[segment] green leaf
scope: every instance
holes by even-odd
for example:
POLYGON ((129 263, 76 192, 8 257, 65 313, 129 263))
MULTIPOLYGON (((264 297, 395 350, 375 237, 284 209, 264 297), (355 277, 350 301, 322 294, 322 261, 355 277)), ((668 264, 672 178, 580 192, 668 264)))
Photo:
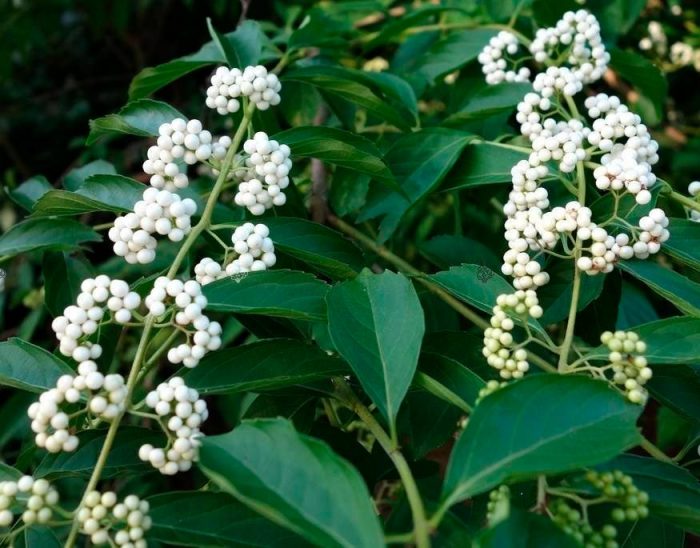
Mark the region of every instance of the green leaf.
POLYGON ((685 545, 684 540, 685 534, 683 529, 673 526, 659 519, 652 517, 648 517, 634 523, 629 533, 625 537, 621 548, 645 548, 652 546, 655 548, 683 548, 685 545))
MULTIPOLYGON (((540 322, 543 326, 559 322, 567 317, 571 303, 571 298, 573 283, 573 265, 568 261, 557 261, 551 268, 547 267, 547 271, 550 275, 550 282, 538 291, 538 296, 544 312, 540 322)), ((592 302, 598 298, 602 293, 605 280, 605 276, 592 276, 584 275, 581 280, 580 295, 577 310, 582 311, 592 302)))
POLYGON ((77 168, 76 168, 67 173, 62 182, 64 189, 71 191, 75 191, 86 182, 89 177, 99 174, 104 175, 117 175, 116 169, 113 164, 103 160, 96 160, 77 168))
MULTIPOLYGON (((77 434, 80 441, 78 449, 71 453, 64 453, 46 454, 35 470, 34 475, 38 477, 45 477, 50 480, 59 477, 76 476, 89 477, 95 467, 99 455, 106 438, 106 430, 87 430, 77 434)), ((135 468, 142 468, 142 473, 149 470, 150 466, 139 459, 138 452, 141 445, 148 443, 158 446, 164 446, 164 436, 160 433, 141 428, 129 426, 121 426, 116 436, 113 446, 107 459, 102 477, 106 478, 118 476, 128 470, 134 473, 135 468)))
POLYGON ((54 188, 44 176, 35 176, 25 181, 15 189, 8 192, 11 199, 25 210, 30 212, 36 201, 40 199, 44 194, 54 188))
POLYGON ((347 373, 347 366, 342 360, 330 356, 316 347, 297 340, 287 339, 267 339, 253 343, 221 350, 208 354, 197 368, 187 371, 183 375, 187 385, 197 389, 200 393, 207 394, 270 390, 322 380, 333 376, 347 373))
POLYGON ((110 135, 133 135, 141 137, 153 137, 158 135, 158 129, 161 124, 171 121, 176 118, 187 118, 174 108, 166 103, 149 99, 138 99, 128 103, 116 114, 112 114, 90 121, 90 132, 86 142, 87 146, 93 144, 103 137, 110 135))
POLYGON ((383 535, 368 490, 359 474, 352 466, 332 452, 326 444, 313 438, 298 434, 287 420, 281 419, 245 421, 231 433, 203 438, 199 464, 207 476, 225 491, 230 493, 260 514, 306 538, 310 542, 321 546, 372 547, 383 545, 383 535))
POLYGON ((59 250, 68 250, 77 248, 81 243, 102 241, 100 235, 92 229, 74 220, 62 219, 39 219, 27 219, 16 225, 0 237, 0 256, 13 256, 31 251, 50 249, 59 250))
POLYGON ((280 142, 288 145, 291 149, 294 157, 311 157, 320 159, 324 162, 366 174, 380 182, 394 188, 398 188, 393 176, 374 143, 362 136, 351 132, 335 128, 312 126, 302 126, 289 129, 275 135, 274 138, 280 142))
POLYGON ((416 124, 415 115, 383 90, 374 80, 362 71, 335 66, 315 65, 300 68, 296 68, 284 74, 283 81, 297 81, 306 83, 316 86, 322 93, 348 101, 364 109, 369 113, 391 124, 404 131, 408 131, 416 124))
POLYGON ((434 395, 458 407, 467 413, 471 413, 471 410, 474 406, 480 390, 484 387, 485 381, 475 373, 452 358, 435 353, 423 352, 420 359, 418 372, 416 376, 415 383, 434 395))
POLYGON ((621 296, 618 308, 618 316, 615 328, 625 330, 653 321, 659 318, 657 313, 649 299, 647 294, 636 286, 627 281, 622 281, 621 296))
POLYGON ((364 263, 361 251, 354 243, 337 232, 323 225, 295 217, 272 217, 264 221, 270 229, 275 249, 306 263, 317 270, 335 278, 352 278, 362 269, 364 263))
POLYGON ((632 275, 643 282, 655 292, 669 301, 686 314, 700 317, 700 284, 690 280, 681 274, 662 266, 651 260, 621 261, 618 266, 624 271, 632 275))
POLYGON ((659 118, 663 117, 664 105, 668 88, 668 83, 662 71, 647 59, 639 54, 614 48, 610 52, 610 67, 631 84, 652 102, 659 118))
POLYGON ((183 491, 156 495, 148 499, 150 506, 149 515, 152 520, 152 526, 148 533, 148 537, 171 545, 184 546, 229 546, 236 547, 303 546, 300 538, 257 514, 228 494, 211 492, 183 491))
POLYGON ((650 364, 693 364, 700 365, 700 354, 698 350, 700 346, 700 319, 691 317, 673 317, 652 322, 633 328, 648 345, 645 354, 650 364))
POLYGON ((221 53, 227 64, 232 67, 237 67, 242 70, 244 67, 257 64, 261 55, 264 36, 258 22, 250 20, 244 21, 236 31, 227 35, 221 35, 214 28, 209 17, 207 19, 207 24, 210 35, 221 53))
POLYGON ((415 390, 408 393, 402 406, 397 419, 397 429, 399 438, 407 457, 414 461, 418 461, 429 452, 450 442, 460 418, 464 413, 460 409, 427 391, 421 390, 415 390), (426 413, 426 409, 430 409, 430 413, 426 413))
POLYGON ((23 474, 18 470, 8 465, 3 462, 0 462, 0 481, 16 480, 20 478, 23 474))
POLYGON ((8 341, 0 342, 0 385, 8 386, 20 389, 39 393, 54 387, 57 380, 60 376, 67 374, 74 374, 73 370, 65 363, 43 349, 30 343, 17 338, 12 338, 8 341))
POLYGON ((700 269, 700 235, 698 232, 698 223, 687 219, 671 218, 668 229, 672 236, 668 241, 663 243, 663 251, 672 257, 696 269, 700 269))
POLYGON ((390 424, 394 423, 400 405, 409 387, 416 369, 421 342, 425 329, 423 311, 412 283, 402 275, 386 271, 381 274, 373 274, 366 269, 354 280, 333 286, 327 297, 329 330, 332 341, 338 351, 349 363, 366 392, 390 424))
POLYGON ((574 0, 560 0, 557 2, 552 2, 548 0, 533 0, 532 5, 532 11, 535 19, 539 26, 544 27, 553 27, 561 19, 565 12, 570 11, 575 11, 580 9, 580 5, 574 0))
POLYGON ((493 527, 482 532, 473 544, 474 548, 574 548, 580 545, 561 529, 548 517, 531 512, 527 512, 516 508, 511 508, 510 513, 507 518, 499 522, 493 527))
POLYGON ((538 374, 510 384, 485 398, 475 409, 465 430, 455 444, 450 460, 445 481, 444 494, 449 505, 488 490, 504 482, 532 478, 539 474, 555 474, 604 462, 638 443, 640 436, 634 424, 643 408, 628 402, 605 382, 581 376, 564 376, 553 374, 538 374))
POLYGON ((433 16, 452 10, 457 11, 462 11, 460 7, 453 6, 424 5, 412 9, 400 17, 393 18, 389 18, 387 23, 382 28, 365 46, 366 51, 371 50, 381 45, 392 42, 400 41, 405 30, 410 28, 427 19, 435 19, 433 16))
POLYGON ((431 83, 439 77, 460 68, 475 59, 496 31, 483 29, 477 29, 449 33, 446 37, 436 42, 417 62, 417 72, 431 83))
POLYGON ((435 190, 457 160, 472 136, 463 132, 444 128, 431 128, 404 135, 397 139, 387 153, 386 159, 400 185, 402 193, 392 192, 383 187, 371 187, 367 203, 359 218, 360 221, 382 216, 379 240, 384 241, 390 237, 398 226, 405 213, 415 204, 435 190))
POLYGON ((648 493, 650 514, 696 534, 700 533, 700 482, 690 472, 678 466, 651 458, 647 458, 634 455, 622 455, 601 468, 608 470, 618 469, 632 476, 637 487, 648 493))
POLYGON ((33 525, 22 532, 16 537, 13 546, 20 548, 60 548, 64 545, 59 539, 53 529, 48 526, 38 525, 33 525))
POLYGON ((80 291, 80 285, 84 279, 90 277, 92 273, 91 269, 86 263, 63 252, 46 252, 43 257, 44 286, 45 302, 47 308, 54 317, 63 314, 64 309, 75 302, 80 291))
POLYGON ((700 401, 697 396, 700 391, 700 371, 697 366, 687 365, 676 365, 664 367, 656 367, 652 366, 654 375, 646 386, 655 399, 684 417, 688 417, 694 421, 700 421, 700 401))
POLYGON ((420 245, 420 252, 429 260, 441 268, 447 268, 465 263, 470 264, 482 265, 495 271, 500 269, 502 261, 490 247, 474 239, 459 235, 443 234, 434 237, 420 245))
POLYGON ((266 270, 225 278, 206 285, 202 290, 208 301, 207 309, 215 311, 248 314, 262 314, 270 316, 303 320, 324 319, 326 314, 324 299, 329 289, 328 285, 310 274, 289 270, 266 270))
POLYGON ((510 146, 501 144, 484 142, 471 144, 466 150, 452 171, 449 178, 449 190, 467 188, 484 185, 511 182, 511 170, 514 165, 521 160, 527 159, 528 153, 515 149, 510 146))
POLYGON ((516 106, 532 88, 531 84, 519 83, 505 83, 497 85, 487 85, 467 99, 454 114, 450 115, 445 121, 446 124, 456 124, 489 117, 498 114, 514 110, 516 106))

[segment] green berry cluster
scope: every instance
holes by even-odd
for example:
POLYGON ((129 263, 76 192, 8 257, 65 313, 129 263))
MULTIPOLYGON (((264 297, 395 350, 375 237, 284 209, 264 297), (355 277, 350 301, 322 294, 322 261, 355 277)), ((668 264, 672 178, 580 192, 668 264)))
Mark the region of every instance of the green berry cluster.
POLYGON ((632 478, 618 470, 611 472, 603 472, 589 471, 586 475, 586 480, 590 483, 606 497, 619 504, 619 507, 613 510, 611 516, 615 522, 631 521, 646 518, 649 512, 648 505, 649 495, 635 486, 632 478))
POLYGON ((599 530, 595 530, 589 523, 582 519, 581 512, 577 509, 571 507, 570 504, 563 499, 557 498, 550 507, 553 521, 565 532, 577 540, 580 544, 586 548, 602 547, 607 548, 618 548, 619 544, 616 540, 617 530, 612 524, 606 524, 599 530))
POLYGON ((476 404, 477 404, 489 395, 495 392, 499 389, 503 387, 508 383, 504 381, 490 380, 479 390, 478 396, 476 400, 476 404))
POLYGON ((487 511, 486 518, 489 525, 493 525, 508 515, 510 506, 510 488, 506 485, 502 485, 493 490, 489 494, 489 500, 487 504, 487 511))
POLYGON ((607 346, 610 351, 608 357, 612 366, 613 374, 613 382, 623 387, 629 400, 642 405, 646 403, 648 396, 648 392, 643 386, 652 376, 652 370, 648 366, 647 360, 643 355, 647 347, 635 332, 618 331, 614 332, 606 331, 601 336, 601 342, 607 346))

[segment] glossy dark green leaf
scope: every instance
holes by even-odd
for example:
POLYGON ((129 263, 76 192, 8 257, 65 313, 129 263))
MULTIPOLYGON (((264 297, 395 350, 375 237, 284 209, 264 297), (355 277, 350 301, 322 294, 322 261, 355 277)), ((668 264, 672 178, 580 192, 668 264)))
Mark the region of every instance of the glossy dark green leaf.
POLYGON ((28 252, 48 249, 61 250, 69 250, 78 247, 81 243, 101 241, 100 235, 91 228, 74 220, 64 219, 28 219, 16 225, 0 237, 0 256, 12 256, 28 252))
POLYGON ((117 175, 116 169, 114 165, 104 160, 95 160, 77 168, 73 169, 67 173, 63 179, 62 184, 63 188, 70 191, 75 191, 85 183, 87 179, 94 175, 117 175))
POLYGON ((658 401, 682 416, 687 417, 694 421, 700 421, 700 401, 697 396, 700 391, 700 368, 696 365, 654 366, 652 363, 653 377, 646 386, 654 399, 658 401))
POLYGON ((678 466, 653 459, 634 455, 622 455, 601 468, 621 470, 625 473, 631 475, 636 486, 642 490, 647 492, 649 496, 649 508, 650 514, 696 534, 700 532, 700 481, 685 469, 678 466))
POLYGON ((645 355, 651 364, 700 364, 700 319, 689 317, 673 317, 652 322, 633 328, 647 344, 645 355))
POLYGON ((683 529, 674 526, 660 519, 651 516, 634 523, 621 544, 622 548, 646 548, 650 546, 654 546, 654 548, 683 548, 685 545, 684 540, 685 534, 683 529))
POLYGON ((266 547, 275 545, 294 546, 302 546, 303 542, 298 536, 257 514, 228 494, 212 492, 182 491, 161 494, 148 498, 150 506, 149 515, 152 520, 152 526, 148 533, 149 538, 173 545, 182 546, 198 546, 266 547))
POLYGON ((308 383, 347 373, 348 367, 342 360, 330 356, 316 347, 297 340, 287 339, 266 339, 249 344, 224 349, 208 354, 197 368, 185 372, 183 376, 188 384, 202 393, 233 393, 237 392, 271 390, 308 383))
POLYGON ((620 268, 643 282, 655 292, 669 301, 686 314, 700 317, 700 284, 689 279, 677 272, 663 266, 652 260, 635 260, 633 261, 623 261, 618 264, 620 268))
POLYGON ((464 264, 428 276, 431 280, 449 292, 482 311, 490 313, 496 304, 497 297, 501 294, 510 294, 514 291, 511 285, 503 278, 487 267, 473 264, 464 264))
POLYGON ((119 213, 131 211, 135 203, 142 198, 143 192, 147 187, 141 183, 120 175, 100 174, 91 176, 73 192, 64 190, 52 190, 43 195, 34 205, 33 216, 54 216, 77 215, 89 212, 109 211, 119 213))
POLYGON ((247 66, 256 65, 260 59, 264 37, 259 25, 256 21, 250 20, 245 21, 236 31, 225 35, 219 34, 214 28, 209 17, 207 23, 208 29, 214 43, 219 49, 222 56, 230 67, 236 67, 242 69, 247 66))
POLYGON ((368 175, 380 182, 396 188, 396 183, 393 176, 376 146, 368 139, 362 136, 342 129, 312 126, 302 126, 288 129, 273 136, 276 140, 289 146, 294 157, 310 157, 317 158, 327 163, 339 166, 368 175))
POLYGON ((31 211, 34 205, 42 196, 53 188, 47 179, 42 176, 35 176, 25 181, 16 188, 10 191, 9 194, 13 201, 27 211, 31 211))
MULTIPOLYGON (((552 268, 547 267, 547 271, 550 275, 550 282, 538 291, 538 297, 544 313, 539 323, 547 325, 559 322, 567 317, 571 303, 571 296, 573 284, 573 273, 574 265, 569 261, 557 261, 552 268)), ((605 276, 594 276, 582 275, 580 293, 577 310, 581 311, 601 295, 605 280, 605 276)))
POLYGON ((531 89, 531 84, 519 83, 504 83, 496 85, 487 85, 477 92, 467 98, 457 111, 449 116, 445 121, 446 124, 451 125, 468 121, 485 118, 501 113, 514 111, 516 106, 531 89))
MULTIPOLYGON (((64 452, 46 455, 38 465, 34 472, 35 477, 45 477, 50 480, 57 477, 78 476, 89 477, 94 469, 100 452, 105 441, 106 430, 87 430, 78 434, 80 442, 78 449, 70 453, 64 452)), ((141 428, 126 426, 121 426, 116 436, 112 449, 107 459, 102 477, 106 478, 117 476, 128 470, 142 468, 141 473, 149 470, 150 466, 139 459, 138 452, 141 445, 149 443, 155 446, 164 446, 165 442, 162 433, 141 428)))
POLYGON ((0 481, 15 480, 19 479, 23 475, 20 471, 4 463, 5 462, 0 462, 0 481))
POLYGON ((449 6, 431 5, 429 4, 416 7, 400 17, 390 19, 372 39, 364 46, 368 50, 384 44, 394 42, 401 38, 404 31, 409 28, 429 19, 433 19, 438 15, 447 11, 460 10, 459 6, 449 6))
POLYGON ((480 548, 573 548, 579 546, 574 538, 568 535, 553 522, 549 517, 531 512, 527 512, 516 508, 512 508, 507 518, 499 522, 494 526, 482 532, 474 542, 473 546, 480 548))
POLYGON ((369 113, 405 131, 410 130, 415 124, 415 116, 402 105, 394 100, 388 95, 369 77, 361 71, 334 66, 322 65, 314 65, 287 71, 283 77, 283 81, 298 81, 317 86, 321 92, 350 102, 364 109, 369 113))
POLYGON ((659 317, 649 299, 649 296, 635 285, 627 281, 623 281, 621 288, 621 296, 618 308, 618 314, 615 329, 628 329, 646 323, 657 320, 659 317))
POLYGON ((548 0, 532 0, 532 8, 533 16, 538 24, 543 27, 554 27, 566 11, 575 11, 580 9, 580 5, 574 0, 560 0, 557 2, 552 2, 548 0))
POLYGON ((484 29, 476 29, 449 33, 443 38, 435 43, 418 62, 417 72, 430 82, 441 76, 460 68, 475 59, 496 31, 484 29))
POLYGON ((367 393, 388 421, 393 423, 402 400, 409 387, 416 369, 421 342, 425 328, 422 308, 412 283, 402 275, 386 271, 381 274, 373 274, 366 269, 356 279, 338 284, 332 288, 327 297, 329 330, 333 344, 350 365, 367 393))
POLYGON ((444 128, 430 128, 402 136, 396 140, 387 153, 386 160, 400 185, 402 192, 393 192, 383 187, 370 188, 367 204, 360 214, 360 221, 382 216, 379 239, 384 241, 393 234, 407 210, 435 190, 457 160, 472 136, 463 132, 444 128))
POLYGON ((429 260, 441 268, 447 268, 464 264, 471 264, 482 265, 496 271, 500 269, 502 261, 490 247, 474 239, 460 235, 442 234, 434 237, 420 245, 420 251, 429 260))
POLYGON ((628 402, 605 382, 581 376, 562 376, 554 374, 538 374, 515 382, 497 391, 479 403, 453 450, 445 479, 444 495, 449 505, 476 494, 484 492, 504 482, 534 477, 538 474, 554 474, 604 462, 638 443, 639 435, 635 423, 643 408, 628 402))
POLYGON ((358 212, 365 204, 370 185, 371 177, 367 175, 344 168, 336 168, 333 173, 328 199, 332 210, 339 216, 343 217, 349 214, 358 212))
POLYGON ((678 260, 696 269, 700 269, 700 233, 698 230, 698 223, 687 219, 671 218, 668 229, 672 236, 668 241, 663 244, 663 251, 678 260))
POLYGON ((109 135, 133 135, 141 137, 150 137, 158 135, 158 129, 161 124, 171 121, 175 118, 187 118, 174 108, 166 103, 149 99, 138 99, 130 102, 116 114, 112 114, 90 121, 90 132, 87 139, 87 145, 91 145, 103 137, 109 135))
POLYGON ((415 383, 434 395, 451 403, 469 414, 478 397, 480 389, 484 387, 485 381, 472 371, 450 357, 435 353, 423 352, 419 362, 419 370, 416 376, 415 383))
POLYGON ((66 364, 48 352, 41 348, 18 338, 14 338, 0 343, 0 385, 10 386, 16 388, 33 392, 42 392, 53 387, 60 376, 67 374, 73 374, 73 370, 66 364))
POLYGON ((228 277, 206 285, 202 290, 208 301, 207 308, 215 311, 248 314, 261 314, 278 317, 304 320, 321 319, 325 318, 325 299, 329 286, 320 280, 309 274, 290 270, 267 270, 228 277))
POLYGON ((667 81, 661 70, 640 54, 615 48, 611 48, 610 53, 610 67, 624 79, 628 81, 654 104, 658 117, 661 117, 664 111, 664 104, 668 87, 667 81))
POLYGON ((458 189, 484 185, 511 182, 511 170, 514 165, 521 160, 527 159, 528 153, 503 144, 483 142, 471 144, 466 150, 450 174, 447 189, 458 189))
POLYGON ((54 529, 48 526, 40 525, 34 525, 26 529, 17 536, 13 545, 18 548, 60 548, 64 545, 59 539, 54 529))
POLYGON ((362 547, 374 548, 383 544, 383 536, 368 490, 359 474, 352 466, 332 452, 326 444, 310 437, 298 434, 286 419, 260 419, 245 422, 230 433, 218 436, 208 436, 203 439, 199 466, 219 487, 233 495, 255 511, 302 536, 314 544, 325 546, 362 547))
POLYGON ((43 257, 44 285, 44 300, 47 308, 54 317, 62 314, 65 308, 74 303, 80 291, 80 286, 83 280, 91 276, 92 270, 87 263, 64 252, 46 252, 43 257))
POLYGON ((275 249, 306 263, 317 270, 330 276, 338 278, 345 278, 354 277, 362 268, 364 263, 361 251, 353 242, 337 232, 323 225, 303 219, 291 217, 273 217, 265 221, 271 232, 271 236, 275 245, 275 249))

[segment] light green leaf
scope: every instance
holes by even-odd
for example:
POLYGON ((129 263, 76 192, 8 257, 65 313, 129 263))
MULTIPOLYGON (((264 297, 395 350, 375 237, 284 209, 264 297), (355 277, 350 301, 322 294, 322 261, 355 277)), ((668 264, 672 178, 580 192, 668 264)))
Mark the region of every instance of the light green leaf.
POLYGON ((203 438, 199 464, 206 475, 225 491, 230 493, 257 512, 278 524, 291 530, 317 545, 333 547, 372 548, 383 545, 383 534, 368 491, 359 473, 349 464, 338 456, 323 442, 297 433, 289 421, 282 419, 259 419, 244 422, 231 433, 203 438))
POLYGON ((347 365, 342 360, 330 356, 316 347, 297 340, 287 339, 266 339, 253 343, 221 350, 208 354, 197 368, 186 371, 183 375, 187 385, 197 389, 200 393, 207 394, 270 390, 308 383, 347 373, 347 365))
POLYGON ((700 313, 700 284, 689 279, 679 273, 664 267, 651 260, 635 260, 633 261, 621 261, 618 266, 624 271, 639 279, 654 291, 669 301, 686 314, 698 317, 700 313))
POLYGON ((604 462, 638 443, 639 435, 635 423, 643 408, 628 402, 605 382, 581 376, 564 376, 553 374, 537 374, 513 383, 488 396, 476 407, 465 430, 455 444, 448 467, 444 489, 447 504, 452 504, 488 490, 504 482, 533 478, 539 474, 555 474, 604 462))
POLYGON ((74 374, 73 370, 62 361, 43 349, 30 343, 17 338, 13 338, 7 341, 0 342, 0 385, 9 386, 23 390, 40 393, 53 387, 60 376, 67 374, 74 374))
POLYGON ((215 311, 248 314, 261 314, 271 316, 303 320, 324 319, 326 314, 324 299, 330 286, 310 274, 288 270, 267 270, 228 277, 206 285, 202 290, 208 301, 207 309, 215 311))
POLYGON ((367 393, 387 420, 393 424, 401 402, 409 387, 416 368, 421 341, 425 330, 423 312, 413 285, 402 275, 387 271, 377 275, 365 270, 354 280, 333 286, 327 297, 329 330, 332 341, 338 351, 349 363, 367 393))
POLYGON ((0 256, 12 256, 27 252, 47 249, 62 250, 69 250, 78 247, 80 243, 101 241, 100 235, 92 229, 76 221, 67 219, 39 219, 27 219, 16 225, 0 237, 0 256))
POLYGON ((139 99, 130 102, 116 114, 112 114, 90 121, 90 132, 85 144, 90 145, 96 142, 101 138, 108 135, 133 135, 141 137, 150 137, 157 136, 159 126, 176 118, 187 118, 174 108, 166 103, 149 99, 139 99))
POLYGON ((173 545, 198 547, 203 546, 259 547, 280 546, 303 546, 303 541, 296 535, 257 514, 228 494, 211 492, 183 491, 156 495, 148 499, 150 506, 149 515, 152 520, 152 526, 148 533, 149 538, 173 545))

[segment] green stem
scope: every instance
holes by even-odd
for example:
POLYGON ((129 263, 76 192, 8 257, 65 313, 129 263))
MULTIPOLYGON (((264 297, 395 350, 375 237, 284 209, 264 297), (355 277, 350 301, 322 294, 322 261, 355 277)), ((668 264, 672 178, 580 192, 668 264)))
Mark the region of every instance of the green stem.
POLYGON ((693 199, 689 197, 675 191, 671 191, 671 192, 667 194, 670 198, 678 202, 687 207, 696 211, 700 211, 700 203, 693 199))
POLYGON ((421 497, 409 466, 405 458, 392 439, 388 435, 366 406, 361 402, 344 379, 337 377, 334 381, 339 399, 353 411, 365 424, 393 462, 400 476, 412 513, 416 546, 420 548, 430 548, 430 531, 421 497))
MULTIPOLYGON (((252 104, 246 110, 226 156, 220 173, 215 183, 199 222, 188 235, 167 273, 168 279, 174 279, 187 254, 203 231, 207 229, 211 221, 211 217, 223 185, 234 160, 235 154, 246 132, 254 108, 252 104)), ((73 548, 81 525, 76 516, 84 505, 87 494, 95 489, 100 478, 113 444, 120 424, 126 412, 124 409, 111 423, 96 463, 80 502, 74 513, 74 520, 64 548, 73 548)), ((140 370, 145 360, 146 349, 150 338, 150 334, 156 319, 149 314, 146 318, 144 328, 127 381, 127 394, 125 400, 125 409, 129 407, 138 378, 140 370)))
POLYGON ((641 435, 641 440, 639 444, 647 453, 656 459, 668 463, 675 464, 674 460, 655 445, 649 440, 641 435))

